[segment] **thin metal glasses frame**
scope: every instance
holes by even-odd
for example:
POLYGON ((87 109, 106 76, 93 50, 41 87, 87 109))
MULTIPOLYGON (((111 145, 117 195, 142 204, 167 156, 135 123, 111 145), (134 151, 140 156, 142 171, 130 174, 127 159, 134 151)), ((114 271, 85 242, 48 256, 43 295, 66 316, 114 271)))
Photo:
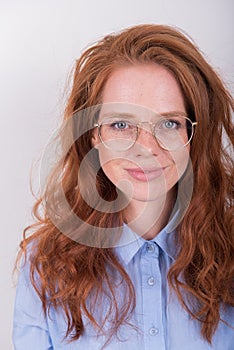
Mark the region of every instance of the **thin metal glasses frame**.
MULTIPOLYGON (((161 118, 156 122, 140 122, 136 124, 132 122, 130 123, 133 125, 137 127, 136 137, 134 141, 130 146, 123 150, 120 150, 120 152, 129 150, 129 149, 133 147, 137 140, 139 136, 139 128, 141 128, 142 124, 149 124, 151 128, 151 133, 161 148, 168 151, 174 151, 177 149, 169 149, 162 145, 156 136, 156 131, 155 133, 156 126, 161 120, 165 120, 165 118, 161 118)), ((179 148, 181 149, 186 146, 191 142, 194 132, 194 126, 195 126, 199 123, 195 122, 192 122, 188 117, 184 116, 178 116, 176 117, 181 117, 184 119, 188 120, 191 124, 191 134, 189 140, 181 147, 179 148)), ((103 123, 95 123, 94 126, 98 128, 98 135, 103 145, 108 149, 113 150, 110 146, 109 148, 108 146, 104 141, 101 136, 101 127, 103 123)))

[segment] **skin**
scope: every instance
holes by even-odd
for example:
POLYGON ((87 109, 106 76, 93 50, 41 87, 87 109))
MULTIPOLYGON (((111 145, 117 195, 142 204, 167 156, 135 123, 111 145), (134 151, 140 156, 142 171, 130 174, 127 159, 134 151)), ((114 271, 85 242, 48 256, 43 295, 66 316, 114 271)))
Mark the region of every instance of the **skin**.
MULTIPOLYGON (((124 211, 125 220, 132 229, 146 239, 152 239, 167 223, 176 198, 176 184, 186 169, 189 155, 189 146, 185 146, 182 150, 170 152, 161 148, 152 134, 149 124, 144 124, 139 134, 137 141, 133 147, 123 152, 114 152, 104 146, 101 142, 96 128, 93 137, 93 146, 97 148, 101 165, 106 175, 125 195, 128 199, 128 204, 124 211)), ((163 67, 156 64, 136 64, 116 69, 109 78, 104 88, 102 101, 104 105, 100 113, 99 122, 103 120, 110 111, 124 111, 131 114, 136 122, 155 122, 155 113, 162 114, 174 111, 186 115, 185 106, 182 93, 178 84, 172 74, 163 67)))

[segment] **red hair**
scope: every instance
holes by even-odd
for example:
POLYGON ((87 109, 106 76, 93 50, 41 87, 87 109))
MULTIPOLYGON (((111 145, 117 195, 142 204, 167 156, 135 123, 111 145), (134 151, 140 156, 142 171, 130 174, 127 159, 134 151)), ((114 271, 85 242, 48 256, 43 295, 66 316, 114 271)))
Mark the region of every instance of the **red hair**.
MULTIPOLYGON (((106 37, 85 51, 76 64, 72 89, 65 112, 64 119, 73 121, 77 112, 102 102, 102 92, 108 78, 116 67, 142 63, 156 63, 162 65, 174 75, 182 90, 188 114, 192 120, 199 122, 191 146, 191 156, 194 178, 194 189, 188 209, 177 230, 180 251, 168 274, 169 284, 175 291, 181 303, 192 316, 201 321, 201 335, 210 342, 220 320, 220 304, 229 304, 234 306, 233 223, 233 163, 228 150, 223 144, 223 135, 233 145, 233 126, 231 122, 231 113, 233 109, 233 99, 216 73, 206 61, 197 48, 184 34, 171 27, 159 25, 140 25, 106 37)), ((99 322, 93 317, 86 304, 91 292, 95 300, 103 293, 108 295, 109 305, 109 312, 106 317, 114 312, 113 335, 122 323, 128 322, 135 305, 134 287, 130 279, 111 248, 99 248, 83 245, 61 233, 48 216, 48 207, 42 205, 45 200, 50 203, 60 202, 54 195, 61 182, 67 200, 74 213, 85 222, 96 229, 117 227, 123 224, 122 212, 104 213, 89 206, 83 199, 77 186, 77 176, 81 162, 92 147, 91 142, 92 130, 86 132, 71 145, 62 164, 62 180, 60 168, 55 167, 47 185, 47 190, 35 204, 33 210, 37 222, 25 229, 21 248, 25 253, 29 242, 34 241, 30 253, 31 281, 41 299, 45 313, 50 306, 63 309, 68 320, 67 334, 73 340, 77 339, 83 334, 84 328, 82 317, 83 311, 95 326, 101 329, 105 319, 99 322), (125 301, 122 305, 116 297, 113 276, 107 271, 115 271, 121 279, 126 292, 125 301), (34 230, 33 234, 26 239, 27 230, 34 230), (42 214, 38 213, 42 207, 42 214)), ((96 178, 96 185, 99 195, 111 204, 117 195, 115 187, 100 169, 96 178)), ((80 182, 90 184, 96 175, 92 164, 99 164, 95 151, 91 160, 86 162, 87 170, 80 182)), ((79 118, 71 125, 81 129, 85 119, 79 118)), ((85 234, 86 227, 77 227, 77 235, 85 234)), ((68 136, 61 131, 59 138, 65 143, 68 136)), ((86 121, 92 126, 92 120, 86 121)))

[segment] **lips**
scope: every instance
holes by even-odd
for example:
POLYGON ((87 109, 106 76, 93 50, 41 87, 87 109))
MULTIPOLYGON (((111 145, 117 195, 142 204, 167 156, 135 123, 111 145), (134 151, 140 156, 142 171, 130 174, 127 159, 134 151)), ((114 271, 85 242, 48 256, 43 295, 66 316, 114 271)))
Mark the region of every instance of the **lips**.
POLYGON ((151 181, 161 176, 162 175, 165 168, 128 168, 130 169, 125 169, 131 177, 137 180, 145 182, 151 181))

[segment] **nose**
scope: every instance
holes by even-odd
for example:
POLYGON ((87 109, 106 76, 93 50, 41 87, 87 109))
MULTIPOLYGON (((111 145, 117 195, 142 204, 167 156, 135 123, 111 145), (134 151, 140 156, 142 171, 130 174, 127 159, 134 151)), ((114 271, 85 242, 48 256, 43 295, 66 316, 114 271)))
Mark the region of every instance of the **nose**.
POLYGON ((150 125, 146 127, 145 125, 143 126, 138 128, 138 137, 135 146, 139 155, 144 155, 142 156, 151 155, 158 155, 161 150, 162 150, 157 140, 154 136, 151 129, 150 125))

